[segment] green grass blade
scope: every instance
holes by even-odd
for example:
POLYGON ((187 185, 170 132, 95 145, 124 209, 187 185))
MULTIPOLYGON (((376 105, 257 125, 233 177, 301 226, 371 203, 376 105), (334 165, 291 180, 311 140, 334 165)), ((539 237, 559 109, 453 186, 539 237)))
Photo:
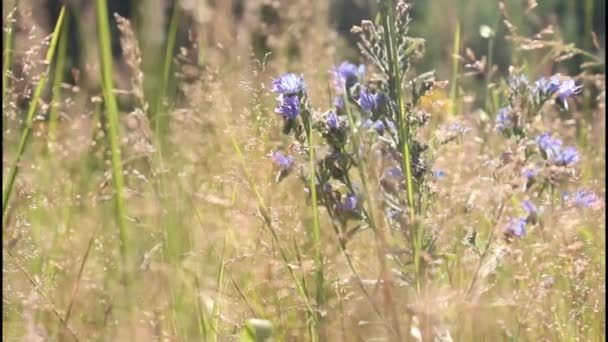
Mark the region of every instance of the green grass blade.
POLYGON ((416 281, 417 285, 417 290, 420 291, 420 266, 421 247, 419 237, 422 233, 419 226, 416 222, 416 210, 414 198, 414 181, 411 166, 410 135, 410 127, 408 118, 406 116, 405 102, 401 90, 401 81, 402 77, 395 45, 397 40, 394 29, 395 23, 394 5, 388 8, 388 13, 385 27, 388 33, 388 45, 391 68, 394 73, 392 88, 394 88, 394 92, 398 106, 399 129, 399 133, 403 158, 403 170, 405 170, 405 176, 408 206, 411 222, 415 225, 414 240, 414 259, 417 277, 416 281))
MULTIPOLYGON (((311 210, 313 217, 313 226, 312 235, 315 257, 314 256, 315 264, 316 297, 317 305, 320 310, 325 302, 324 276, 323 263, 323 257, 322 253, 319 214, 317 204, 316 181, 314 143, 313 125, 309 125, 309 149, 310 175, 311 203, 312 201, 311 210)), ((316 320, 321 321, 321 318, 320 314, 316 320)))
POLYGON ((454 116, 456 108, 456 102, 458 94, 458 89, 457 87, 459 71, 459 60, 458 55, 460 51, 461 39, 460 24, 461 23, 457 22, 455 31, 453 39, 454 41, 452 55, 452 75, 450 85, 450 97, 449 114, 450 118, 454 116))
POLYGON ((125 203, 123 195, 124 191, 124 182, 122 168, 119 135, 119 124, 117 103, 113 93, 112 70, 112 60, 111 43, 108 11, 106 0, 97 0, 97 19, 99 40, 101 57, 101 67, 103 87, 103 93, 105 101, 107 118, 109 125, 109 136, 111 152, 112 176, 115 189, 115 210, 116 220, 119 227, 120 243, 120 249, 123 266, 123 272, 127 286, 129 289, 130 268, 128 250, 129 245, 125 203))
MULTIPOLYGON (((4 27, 5 33, 4 37, 3 56, 3 64, 2 87, 2 100, 4 100, 6 93, 8 82, 8 76, 12 61, 13 27, 12 21, 13 23, 12 17, 16 10, 16 5, 6 19, 6 27, 4 27)), ((7 4, 6 6, 10 8, 16 4, 7 4)))
POLYGON ((79 289, 84 269, 90 253, 91 249, 96 238, 98 238, 97 234, 100 228, 97 228, 93 233, 89 241, 77 274, 76 281, 72 289, 68 307, 65 314, 64 319, 66 325, 69 322, 75 299, 79 289))
POLYGON ((175 48, 177 31, 179 16, 179 6, 176 1, 169 24, 169 30, 167 34, 167 42, 165 48, 165 53, 163 65, 161 83, 154 103, 155 127, 156 136, 159 141, 162 141, 162 137, 166 130, 167 123, 165 119, 166 115, 164 111, 163 101, 166 97, 166 93, 169 87, 170 74, 173 63, 173 55, 175 48))
MULTIPOLYGON (((20 162, 32 132, 33 121, 42 93, 47 81, 49 68, 47 68, 43 73, 39 82, 35 90, 28 110, 24 129, 22 133, 15 159, 8 174, 8 180, 3 192, 2 207, 3 205, 2 214, 3 221, 7 212, 9 199, 13 189, 16 177, 20 168, 20 162)), ((45 61, 47 65, 50 65, 53 60, 61 30, 63 25, 65 14, 65 5, 61 10, 53 32, 49 48, 46 55, 45 61)))
MULTIPOLYGON (((63 77, 67 54, 67 45, 69 38, 67 29, 63 29, 61 33, 59 41, 57 56, 54 68, 54 72, 52 90, 52 96, 51 103, 52 103, 49 115, 49 122, 48 129, 49 137, 52 141, 56 138, 56 134, 59 104, 61 100, 61 85, 63 81, 63 77)), ((68 28, 69 20, 69 16, 66 16, 64 20, 65 21, 64 25, 68 28)))
POLYGON ((217 276, 217 297, 214 302, 212 315, 212 319, 211 326, 212 336, 211 340, 217 342, 219 333, 218 332, 219 327, 220 307, 220 303, 224 290, 225 263, 225 255, 226 241, 224 240, 221 254, 220 263, 217 276))

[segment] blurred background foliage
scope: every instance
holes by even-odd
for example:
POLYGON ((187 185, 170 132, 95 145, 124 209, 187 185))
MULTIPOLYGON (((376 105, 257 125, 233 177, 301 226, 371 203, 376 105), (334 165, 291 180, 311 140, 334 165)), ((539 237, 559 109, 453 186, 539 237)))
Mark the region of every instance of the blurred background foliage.
MULTIPOLYGON (((488 55, 488 40, 480 35, 482 24, 494 29, 498 42, 505 37, 505 27, 501 22, 498 1, 476 0, 437 0, 416 2, 413 14, 412 34, 426 39, 426 53, 420 69, 437 69, 440 75, 449 76, 451 52, 455 28, 460 25, 462 47, 468 47, 479 55, 488 55)), ((579 48, 589 51, 594 50, 591 31, 595 33, 600 41, 605 41, 605 18, 606 2, 602 0, 509 0, 504 1, 512 22, 518 28, 521 35, 526 36, 539 32, 548 25, 552 25, 558 36, 566 43, 573 43, 579 48)), ((209 18, 216 15, 224 15, 228 25, 220 29, 228 32, 217 32, 218 25, 205 34, 212 39, 220 37, 215 43, 233 42, 239 25, 245 26, 249 24, 244 16, 247 9, 255 9, 264 27, 260 31, 250 30, 252 45, 256 56, 261 57, 273 50, 267 41, 272 31, 261 32, 282 20, 280 1, 258 0, 187 0, 181 2, 181 13, 178 28, 177 47, 193 45, 189 38, 197 22, 206 24, 218 20, 209 18), (187 11, 190 7, 197 11, 187 11)), ((141 1, 131 0, 109 0, 109 13, 116 13, 134 21, 144 58, 144 65, 148 70, 160 64, 157 59, 147 59, 146 56, 159 56, 154 53, 162 50, 169 28, 169 20, 177 2, 158 0, 141 1)), ((360 24, 361 20, 373 17, 377 7, 377 0, 333 0, 329 2, 328 25, 337 31, 351 49, 340 53, 346 56, 356 56, 355 37, 350 32, 351 26, 360 24)), ((68 1, 71 7, 68 33, 70 37, 67 70, 82 64, 85 57, 87 25, 94 25, 83 13, 94 10, 94 2, 89 0, 77 1, 68 1)), ((63 0, 48 0, 41 6, 34 6, 35 15, 49 32, 58 15, 63 0)), ((493 53, 495 63, 501 71, 505 72, 512 61, 511 46, 507 44, 494 44, 493 53)), ((120 60, 121 50, 117 27, 112 25, 113 53, 120 60)), ((573 74, 580 71, 581 57, 576 57, 565 62, 567 72, 573 74)), ((4 0, 4 11, 10 10, 13 0, 4 0)), ((152 78, 149 83, 156 83, 152 78)))

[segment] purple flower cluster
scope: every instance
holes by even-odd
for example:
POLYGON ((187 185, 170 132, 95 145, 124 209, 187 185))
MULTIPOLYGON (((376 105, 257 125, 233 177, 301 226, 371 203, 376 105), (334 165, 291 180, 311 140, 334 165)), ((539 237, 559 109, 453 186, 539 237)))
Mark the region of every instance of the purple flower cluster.
POLYGON ((448 126, 447 130, 452 133, 458 135, 463 135, 470 131, 470 128, 458 122, 453 122, 448 126))
POLYGON ((536 81, 535 86, 533 90, 536 93, 540 93, 550 95, 557 92, 559 99, 563 101, 567 98, 579 93, 582 87, 583 86, 577 86, 574 80, 570 80, 562 81, 556 76, 552 76, 551 78, 547 78, 543 77, 536 81))
POLYGON ((306 90, 306 86, 302 75, 297 75, 289 73, 283 75, 277 79, 273 80, 272 85, 272 91, 279 94, 287 96, 296 95, 306 90))
POLYGON ((337 208, 342 211, 347 212, 352 212, 356 211, 358 202, 358 199, 356 195, 352 193, 348 193, 345 199, 336 204, 337 208))
POLYGON ((526 217, 510 218, 505 228, 505 234, 508 236, 514 236, 520 238, 526 235, 526 224, 533 224, 537 222, 538 209, 534 203, 528 200, 524 200, 522 203, 522 208, 526 213, 526 217))
POLYGON ((562 146, 562 141, 556 138, 552 138, 548 133, 544 133, 536 137, 537 145, 541 151, 546 157, 546 159, 552 161, 555 165, 562 166, 567 166, 576 163, 579 159, 578 152, 576 148, 571 146, 565 147, 562 146))
POLYGON ((499 131, 503 131, 512 127, 512 108, 509 106, 499 109, 496 119, 495 130, 499 131))
POLYGON ((354 85, 359 82, 364 78, 365 72, 365 65, 360 65, 358 66, 347 61, 344 61, 338 66, 330 70, 331 74, 332 73, 334 84, 338 92, 341 93, 344 89, 348 90, 354 85))
MULTIPOLYGON (((373 128, 378 134, 383 135, 386 129, 386 126, 383 121, 379 119, 380 120, 373 121, 372 119, 368 118, 369 119, 365 119, 361 124, 362 129, 368 129, 373 128)), ((391 131, 396 132, 397 129, 395 124, 392 120, 388 119, 386 119, 388 126, 391 131)))
POLYGON ((392 179, 398 182, 400 182, 404 180, 404 174, 400 167, 394 166, 389 168, 385 171, 384 176, 385 177, 392 179))
POLYGON ((327 114, 326 119, 326 121, 325 122, 327 127, 330 131, 338 128, 339 120, 338 116, 332 111, 331 111, 327 114))
POLYGON ((295 119, 300 113, 300 98, 296 95, 286 96, 282 94, 278 96, 278 102, 275 108, 275 113, 280 114, 283 118, 288 119, 295 119))
POLYGON ((294 164, 294 159, 293 157, 288 155, 284 155, 279 152, 273 152, 270 156, 277 166, 279 166, 281 170, 286 171, 291 170, 294 164))
POLYGON ((380 105, 383 103, 384 99, 382 95, 378 93, 372 93, 362 89, 359 94, 359 97, 356 102, 363 110, 368 112, 373 111, 380 105))
POLYGON ((527 232, 525 228, 527 221, 525 218, 510 218, 505 229, 505 234, 509 235, 510 236, 514 236, 520 238, 526 235, 527 232))
POLYGON ((523 89, 528 87, 528 81, 527 77, 523 74, 522 74, 518 77, 514 76, 510 76, 507 82, 509 87, 514 90, 516 91, 520 89, 523 89))
POLYGON ((583 189, 576 192, 574 194, 564 193, 564 199, 571 204, 579 207, 584 208, 598 209, 603 207, 603 203, 599 197, 592 191, 583 189))
POLYGON ((560 87, 561 82, 560 81, 556 76, 554 76, 550 78, 542 77, 535 82, 535 86, 533 89, 534 92, 539 93, 547 94, 551 94, 558 90, 560 87))
POLYGON ((558 97, 561 101, 565 101, 565 99, 573 96, 574 95, 579 93, 582 87, 583 86, 576 86, 575 82, 572 80, 567 80, 560 85, 558 91, 557 89, 558 97))
POLYGON ((300 113, 300 96, 306 89, 306 87, 302 76, 294 75, 296 74, 287 73, 277 79, 273 80, 272 87, 272 91, 279 94, 278 101, 274 111, 282 116, 285 120, 294 120, 300 113))
POLYGON ((571 79, 563 81, 556 75, 549 78, 542 77, 536 81, 534 86, 531 90, 533 95, 540 97, 541 103, 552 95, 557 94, 557 101, 567 109, 568 108, 567 99, 579 93, 583 85, 577 86, 574 80, 571 79))

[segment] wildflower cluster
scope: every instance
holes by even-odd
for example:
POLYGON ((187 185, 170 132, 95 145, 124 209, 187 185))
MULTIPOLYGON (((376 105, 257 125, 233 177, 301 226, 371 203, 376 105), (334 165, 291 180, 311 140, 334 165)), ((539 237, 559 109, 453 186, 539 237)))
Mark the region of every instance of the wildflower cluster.
MULTIPOLYGON (((440 253, 435 241, 440 241, 441 227, 436 227, 434 217, 440 208, 436 194, 450 190, 443 188, 446 171, 433 168, 441 145, 456 141, 472 129, 460 121, 443 123, 429 134, 418 134, 430 121, 430 115, 420 104, 430 91, 443 84, 435 81, 433 71, 417 75, 409 69, 423 51, 423 40, 407 36, 411 4, 400 0, 395 8, 388 8, 385 1, 380 7, 380 20, 376 23, 365 21, 351 30, 359 37, 359 49, 368 64, 359 64, 345 61, 329 70, 335 95, 332 108, 318 110, 312 106, 303 76, 290 73, 285 74, 272 81, 272 91, 278 95, 275 111, 283 120, 283 133, 291 138, 292 156, 276 151, 269 155, 278 167, 277 182, 298 169, 308 199, 325 208, 343 251, 349 239, 362 229, 371 228, 375 234, 380 226, 390 228, 391 234, 402 234, 402 239, 392 239, 393 247, 404 252, 390 257, 395 262, 398 278, 413 287, 436 273, 440 253)), ((525 75, 512 72, 499 93, 505 104, 496 114, 494 134, 506 136, 507 150, 500 154, 500 166, 510 164, 508 186, 504 193, 518 206, 504 210, 506 201, 497 192, 496 228, 502 229, 502 236, 509 244, 524 237, 543 224, 543 215, 549 202, 553 213, 555 208, 554 194, 576 180, 576 166, 581 158, 579 151, 543 129, 542 125, 547 116, 544 112, 554 103, 562 110, 569 110, 569 104, 583 87, 573 80, 560 76, 542 77, 531 84, 525 75)), ((485 244, 487 253, 480 253, 478 274, 473 276, 471 290, 478 277, 486 277, 496 267, 502 248, 490 234, 485 244)), ((563 206, 594 209, 604 206, 596 194, 588 190, 580 190, 572 194, 562 192, 563 206)), ((473 189, 465 207, 465 213, 470 212, 478 189, 473 189)), ((473 236, 467 240, 477 252, 476 231, 473 227, 473 236)), ((492 176, 497 180, 498 166, 492 176)))
POLYGON ((580 92, 582 86, 577 86, 574 80, 570 79, 563 80, 559 75, 555 75, 549 78, 543 77, 539 78, 534 84, 530 84, 526 76, 522 74, 518 76, 511 75, 507 82, 507 105, 499 109, 496 117, 495 126, 495 130, 501 132, 507 136, 515 136, 520 138, 525 136, 530 128, 531 123, 542 114, 542 106, 553 98, 560 108, 568 110, 568 100, 580 92))
MULTIPOLYGON (((553 99, 563 111, 569 109, 568 100, 580 92, 582 86, 578 85, 571 79, 565 79, 557 75, 548 78, 544 77, 539 78, 534 84, 530 84, 526 76, 522 75, 516 76, 512 75, 507 82, 506 96, 508 105, 499 109, 496 118, 495 131, 500 132, 509 138, 513 137, 519 146, 518 150, 524 151, 521 162, 521 174, 525 182, 523 189, 525 194, 535 193, 540 197, 545 189, 554 189, 559 186, 563 186, 566 180, 575 180, 576 172, 574 168, 580 158, 577 148, 573 146, 564 146, 563 140, 553 137, 549 132, 534 133, 535 129, 534 122, 542 121, 544 114, 544 104, 553 99)), ((528 216, 508 219, 504 231, 507 236, 514 237, 523 237, 526 233, 526 226, 538 223, 538 211, 532 202, 525 200, 523 206, 528 216)), ((564 195, 565 203, 579 207, 596 208, 601 207, 601 202, 594 193, 586 190, 577 192, 573 195, 564 195)))
MULTIPOLYGON (((306 188, 306 192, 310 194, 310 178, 314 177, 318 202, 326 207, 332 216, 344 224, 350 219, 361 217, 359 196, 349 178, 348 172, 354 163, 351 155, 344 150, 350 136, 348 118, 341 111, 330 109, 323 113, 318 113, 309 105, 306 88, 303 77, 287 73, 273 81, 272 91, 278 94, 277 103, 274 111, 284 119, 284 134, 292 135, 301 152, 308 152, 312 148, 311 135, 316 132, 324 138, 327 147, 324 155, 317 163, 313 175, 306 167, 301 167, 302 177, 306 188)), ((346 62, 332 70, 335 85, 342 88, 359 84, 361 78, 364 74, 364 67, 351 64, 346 62)), ((295 168, 294 156, 284 155, 279 152, 274 152, 270 155, 279 168, 277 180, 281 180, 295 168)))
MULTIPOLYGON (((450 142, 467 133, 469 129, 461 123, 453 122, 443 127, 434 139, 426 141, 417 138, 417 130, 429 122, 430 115, 419 107, 420 98, 439 84, 434 81, 434 72, 429 72, 404 80, 412 61, 422 53, 423 40, 407 36, 412 5, 400 0, 395 8, 381 8, 384 20, 378 25, 366 20, 352 30, 360 39, 359 47, 363 55, 372 65, 357 64, 345 61, 329 70, 335 92, 334 107, 324 111, 315 110, 310 106, 306 87, 302 76, 286 73, 273 81, 272 89, 278 96, 275 110, 284 120, 284 133, 293 137, 296 150, 307 156, 313 148, 318 152, 314 170, 302 163, 301 173, 307 194, 311 194, 310 184, 316 184, 315 194, 318 204, 325 207, 337 232, 342 236, 352 236, 353 232, 369 227, 374 228, 379 222, 370 216, 372 198, 384 214, 381 218, 390 227, 407 234, 407 239, 413 240, 414 221, 425 216, 423 199, 430 202, 431 188, 428 183, 445 177, 445 171, 432 171, 433 156, 438 146, 450 142), (411 95, 406 102, 402 87, 405 82, 411 95), (323 138, 324 144, 311 143, 317 134, 323 138), (351 231, 347 226, 351 220, 355 222, 351 231), (369 183, 369 179, 378 181, 369 183)), ((279 168, 278 181, 294 169, 294 158, 275 152, 272 156, 279 168)), ((425 247, 432 238, 424 233, 425 247)))

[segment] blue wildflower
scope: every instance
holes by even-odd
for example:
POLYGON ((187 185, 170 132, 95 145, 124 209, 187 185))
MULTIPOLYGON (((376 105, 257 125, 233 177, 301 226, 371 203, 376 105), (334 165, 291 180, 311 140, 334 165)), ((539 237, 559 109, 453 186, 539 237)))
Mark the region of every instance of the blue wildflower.
POLYGON ((496 121, 495 130, 499 131, 503 131, 507 128, 511 126, 511 107, 507 106, 507 107, 500 108, 496 117, 496 121))
POLYGON ((372 126, 373 126, 376 131, 380 132, 384 132, 384 130, 386 127, 385 125, 384 127, 384 122, 381 121, 383 120, 376 120, 372 126))
POLYGON ((525 218, 511 218, 508 223, 506 228, 505 231, 506 234, 518 237, 522 237, 526 235, 526 231, 525 228, 526 222, 527 222, 525 218))
POLYGON ((345 61, 338 66, 334 67, 331 71, 333 76, 334 84, 338 90, 338 91, 342 91, 344 88, 348 89, 350 88, 364 77, 365 73, 365 65, 360 65, 358 66, 347 61, 345 61))
POLYGON ((537 136, 536 140, 537 144, 542 151, 546 151, 553 150, 560 148, 562 143, 561 140, 557 139, 553 139, 548 133, 543 133, 538 136, 537 136))
POLYGON ((548 94, 549 95, 553 93, 559 89, 561 83, 557 77, 555 76, 554 76, 550 78, 542 77, 535 82, 535 86, 533 90, 536 93, 548 94))
POLYGON ((402 211, 401 210, 397 210, 389 209, 391 210, 387 210, 387 217, 394 219, 398 218, 402 215, 402 211))
POLYGON ((284 118, 289 119, 294 119, 299 115, 300 111, 300 104, 299 97, 295 95, 290 96, 286 96, 280 95, 279 98, 279 102, 275 108, 275 113, 281 114, 284 118))
POLYGON ((373 123, 373 128, 380 134, 382 134, 384 131, 386 127, 382 121, 380 120, 378 120, 373 123))
POLYGON ((378 98, 378 94, 374 94, 365 90, 361 89, 363 90, 360 90, 359 98, 357 102, 361 108, 365 111, 372 111, 378 107, 379 103, 378 98))
POLYGON ((572 203, 577 206, 585 208, 593 208, 595 209, 601 207, 602 203, 598 197, 593 191, 589 190, 580 190, 573 194, 572 199, 572 203))
POLYGON ((562 141, 559 139, 555 139, 551 137, 548 133, 542 133, 541 135, 537 136, 536 141, 541 151, 545 153, 550 160, 552 155, 553 156, 557 155, 561 149, 562 141))
POLYGON ((558 98, 562 101, 578 93, 582 87, 583 86, 576 86, 575 82, 572 80, 567 80, 560 85, 558 91, 557 90, 558 96, 558 98))
POLYGON ((355 194, 349 193, 348 193, 344 202, 341 202, 337 203, 337 208, 341 210, 348 211, 355 211, 357 207, 358 200, 355 194))
POLYGON ((528 81, 527 77, 523 74, 522 74, 518 77, 514 76, 510 76, 508 80, 508 85, 511 89, 516 90, 517 90, 528 85, 528 81))
POLYGON ((286 155, 286 156, 278 152, 274 152, 271 154, 271 158, 281 169, 286 171, 291 169, 293 167, 294 161, 293 157, 291 156, 286 155))
POLYGON ((454 134, 462 135, 463 134, 467 133, 470 129, 464 125, 458 122, 452 122, 448 127, 448 131, 454 134))
POLYGON ((538 170, 530 168, 529 169, 525 169, 521 174, 529 180, 533 178, 538 174, 538 170))
POLYGON ((579 157, 578 152, 576 148, 570 146, 560 150, 558 154, 553 158, 556 165, 564 166, 575 163, 579 160, 579 157))
POLYGON ((569 147, 563 148, 561 139, 552 138, 548 133, 544 133, 536 137, 537 144, 542 152, 546 155, 547 159, 553 161, 556 165, 561 166, 566 166, 574 163, 579 160, 578 152, 575 147, 569 147))
MULTIPOLYGON (((373 128, 378 134, 382 135, 386 129, 386 126, 383 121, 379 119, 380 120, 373 121, 372 119, 368 118, 361 122, 361 128, 366 129, 368 129, 373 128)), ((390 119, 386 119, 387 124, 390 130, 392 131, 396 131, 396 127, 395 123, 391 120, 390 119)))
POLYGON ((437 170, 433 172, 433 177, 438 180, 442 179, 446 177, 446 172, 442 170, 437 170))
POLYGON ((552 94, 557 93, 557 97, 560 104, 564 106, 567 110, 568 106, 566 99, 574 95, 579 93, 582 86, 577 86, 574 80, 567 80, 562 82, 556 75, 549 79, 542 77, 536 81, 535 86, 533 89, 533 94, 539 94, 547 96, 543 98, 545 99, 552 94))
POLYGON ((331 130, 335 130, 338 126, 339 121, 338 120, 338 116, 332 111, 330 111, 327 115, 326 123, 328 128, 331 130))
POLYGON ((538 210, 537 209, 536 205, 532 202, 528 200, 524 200, 522 204, 523 209, 528 213, 528 215, 536 214, 538 210))
POLYGON ((290 73, 288 73, 283 75, 277 79, 273 80, 272 85, 272 91, 284 95, 292 95, 297 94, 305 90, 305 84, 302 76, 300 76, 290 73))
POLYGON ((399 182, 403 180, 404 178, 404 174, 400 167, 394 166, 387 169, 384 174, 384 177, 390 178, 394 180, 399 182))

